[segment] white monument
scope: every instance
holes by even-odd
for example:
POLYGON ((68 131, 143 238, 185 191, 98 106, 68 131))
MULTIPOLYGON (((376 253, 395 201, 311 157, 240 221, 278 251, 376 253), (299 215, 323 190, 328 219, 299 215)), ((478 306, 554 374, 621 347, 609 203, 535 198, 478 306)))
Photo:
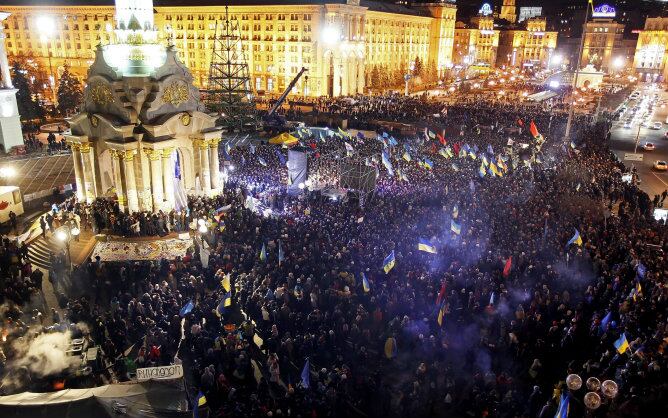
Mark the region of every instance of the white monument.
MULTIPOLYGON (((0 26, 0 143, 6 153, 13 147, 24 145, 16 97, 17 90, 13 88, 5 45, 5 36, 0 26)), ((10 13, 0 12, 0 22, 4 21, 10 13)))
POLYGON ((115 198, 122 209, 131 212, 168 210, 185 206, 186 194, 214 194, 223 188, 220 178, 218 146, 222 132, 215 127, 215 118, 206 113, 190 71, 178 60, 174 46, 167 47, 159 42, 153 19, 153 5, 151 0, 116 0, 115 40, 108 45, 97 47, 95 60, 88 72, 82 112, 68 120, 70 130, 65 137, 72 147, 78 199, 89 202, 99 197, 115 198))

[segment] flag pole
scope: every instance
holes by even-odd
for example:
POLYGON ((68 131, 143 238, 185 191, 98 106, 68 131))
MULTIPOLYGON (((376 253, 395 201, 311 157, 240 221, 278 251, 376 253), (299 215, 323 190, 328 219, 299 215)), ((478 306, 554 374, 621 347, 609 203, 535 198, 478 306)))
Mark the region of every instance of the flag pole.
POLYGON ((582 28, 582 32, 578 55, 577 60, 575 66, 575 70, 573 79, 569 110, 565 135, 565 139, 567 142, 570 138, 570 133, 572 124, 572 120, 574 115, 574 106, 573 99, 575 91, 577 87, 577 82, 579 74, 579 69, 583 51, 585 35, 586 35, 586 26, 589 16, 589 12, 591 5, 593 7, 592 0, 588 0, 587 3, 585 17, 584 22, 582 28))

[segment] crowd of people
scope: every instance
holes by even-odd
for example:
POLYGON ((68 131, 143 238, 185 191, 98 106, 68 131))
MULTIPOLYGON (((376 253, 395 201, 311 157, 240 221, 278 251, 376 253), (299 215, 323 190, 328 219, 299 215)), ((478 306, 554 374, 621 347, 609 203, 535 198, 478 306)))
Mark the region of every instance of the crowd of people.
POLYGON ((427 126, 427 132, 405 138, 379 131, 371 139, 332 130, 325 134, 304 130, 298 133, 320 182, 335 188, 339 185, 340 159, 363 161, 378 174, 377 191, 360 206, 352 199, 335 199, 309 186, 298 197, 288 194, 284 151, 274 146, 254 143, 228 152, 226 191, 215 198, 191 197, 186 217, 162 214, 136 218, 122 214, 112 202, 101 201, 80 210, 82 221, 127 237, 139 221, 141 235, 157 235, 190 228, 191 219, 208 218, 208 229, 183 258, 115 264, 93 259, 81 273, 90 287, 106 286, 95 299, 70 297, 63 320, 69 323, 85 322, 109 359, 116 379, 129 380, 137 367, 183 363, 189 395, 215 416, 384 416, 554 417, 564 397, 570 400, 568 417, 585 417, 584 388, 570 390, 564 382, 568 374, 616 381, 620 393, 589 413, 599 417, 656 416, 666 415, 666 349, 668 339, 665 244, 666 226, 652 217, 654 202, 634 184, 621 181, 625 167, 615 159, 605 141, 610 124, 576 121, 572 143, 562 143, 565 114, 516 104, 455 104, 444 107, 418 98, 393 98, 336 102, 347 114, 370 120, 391 114, 395 120, 427 126), (546 141, 530 131, 533 123, 546 141))

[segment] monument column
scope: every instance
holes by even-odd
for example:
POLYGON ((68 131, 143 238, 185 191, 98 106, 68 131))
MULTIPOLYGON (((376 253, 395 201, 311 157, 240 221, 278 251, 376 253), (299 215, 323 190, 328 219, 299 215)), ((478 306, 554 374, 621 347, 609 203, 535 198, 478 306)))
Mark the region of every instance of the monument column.
POLYGON ((341 58, 333 58, 333 65, 334 69, 333 78, 333 97, 337 97, 342 95, 342 63, 341 58))
POLYGON ((73 158, 73 162, 75 174, 76 192, 77 200, 81 202, 85 201, 85 195, 83 171, 82 163, 81 158, 81 145, 78 143, 71 143, 71 146, 73 158))
POLYGON ((174 148, 169 147, 162 150, 162 169, 164 188, 165 199, 169 204, 169 208, 171 209, 175 207, 174 174, 175 175, 174 169, 174 165, 172 159, 172 155, 174 148))
POLYGON ((211 189, 210 165, 209 161, 208 148, 208 141, 204 140, 199 140, 198 143, 200 150, 200 168, 201 178, 202 190, 208 195, 211 189))
POLYGON ((125 188, 123 184, 121 171, 120 160, 121 156, 117 150, 111 149, 110 152, 112 162, 112 166, 114 175, 114 182, 119 206, 122 211, 125 211, 127 201, 124 192, 125 188))
POLYGON ((153 206, 153 211, 156 212, 161 210, 163 202, 163 184, 162 165, 161 158, 162 154, 159 150, 145 149, 145 151, 150 160, 151 178, 151 190, 153 206))
POLYGON ((95 184, 94 167, 94 159, 91 147, 89 143, 82 143, 80 150, 82 156, 84 173, 84 187, 86 199, 86 203, 92 203, 96 197, 96 193, 95 192, 96 188, 95 184))
POLYGON ((220 178, 219 171, 220 173, 219 158, 219 145, 220 139, 216 138, 212 139, 209 145, 210 159, 211 183, 211 187, 214 189, 220 189, 220 178))
POLYGON ((123 171, 125 178, 125 188, 127 195, 128 212, 132 213, 135 212, 139 212, 139 207, 134 168, 134 159, 136 151, 134 150, 128 150, 121 154, 123 157, 122 161, 123 171))

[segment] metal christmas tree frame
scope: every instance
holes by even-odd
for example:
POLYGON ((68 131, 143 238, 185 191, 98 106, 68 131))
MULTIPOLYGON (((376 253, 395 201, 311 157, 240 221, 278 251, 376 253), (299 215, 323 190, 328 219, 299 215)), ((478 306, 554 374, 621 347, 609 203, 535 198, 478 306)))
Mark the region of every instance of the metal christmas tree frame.
POLYGON ((221 24, 216 23, 214 43, 205 102, 209 110, 218 114, 217 125, 229 131, 253 131, 258 129, 258 121, 250 82, 249 71, 245 53, 242 47, 238 22, 230 17, 226 5, 225 19, 221 24))

